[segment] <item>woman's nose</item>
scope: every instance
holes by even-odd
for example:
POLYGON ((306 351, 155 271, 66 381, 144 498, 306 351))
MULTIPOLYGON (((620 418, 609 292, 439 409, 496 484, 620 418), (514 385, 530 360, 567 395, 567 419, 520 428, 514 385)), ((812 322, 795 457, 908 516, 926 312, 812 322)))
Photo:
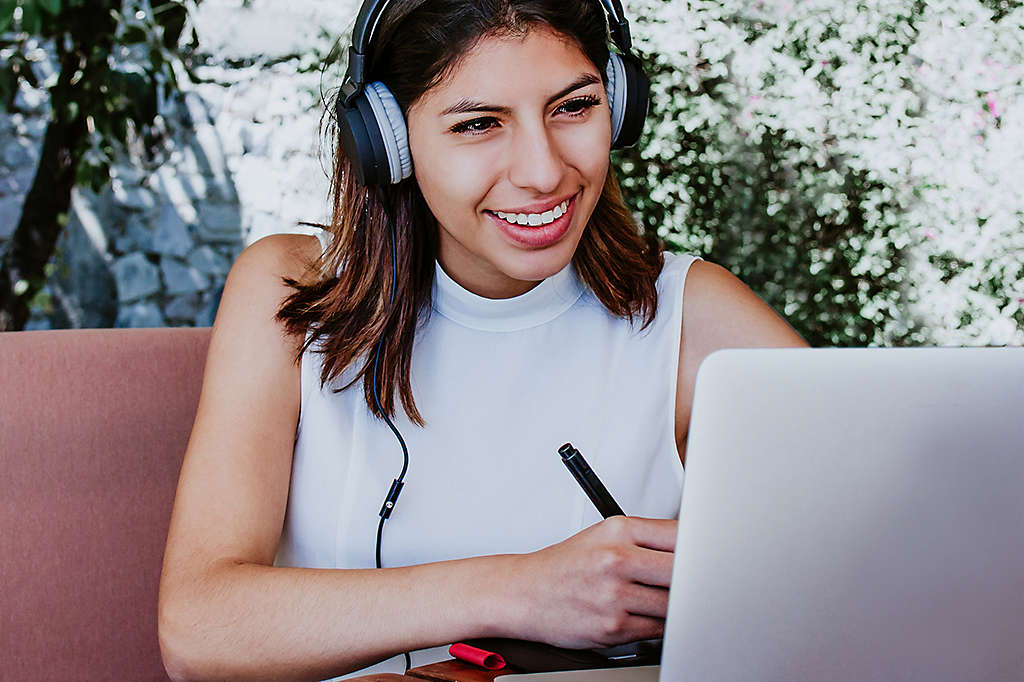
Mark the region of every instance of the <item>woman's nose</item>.
POLYGON ((513 140, 509 152, 509 181, 516 186, 530 189, 539 194, 552 194, 560 188, 564 171, 564 161, 558 147, 549 130, 542 123, 534 125, 521 127, 513 140))

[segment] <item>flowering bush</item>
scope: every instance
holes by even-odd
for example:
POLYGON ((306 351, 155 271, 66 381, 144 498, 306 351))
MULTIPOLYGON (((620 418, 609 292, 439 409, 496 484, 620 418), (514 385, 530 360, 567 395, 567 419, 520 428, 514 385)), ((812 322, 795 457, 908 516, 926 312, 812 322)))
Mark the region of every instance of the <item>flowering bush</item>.
POLYGON ((1018 186, 1024 171, 1024 6, 1011 2, 877 0, 869 4, 829 0, 637 0, 627 3, 636 45, 650 67, 653 103, 642 143, 614 155, 627 195, 647 228, 657 230, 674 249, 697 252, 731 269, 785 316, 812 345, 995 345, 1024 343, 1024 197, 1018 186))

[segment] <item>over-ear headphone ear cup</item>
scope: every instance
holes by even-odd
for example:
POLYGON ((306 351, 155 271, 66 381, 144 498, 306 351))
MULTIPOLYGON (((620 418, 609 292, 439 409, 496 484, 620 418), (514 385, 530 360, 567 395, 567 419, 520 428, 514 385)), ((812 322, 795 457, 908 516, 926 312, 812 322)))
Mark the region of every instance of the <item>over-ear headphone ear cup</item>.
POLYGON ((344 151, 360 184, 366 186, 379 184, 385 176, 389 177, 391 173, 387 170, 386 153, 371 107, 362 93, 348 106, 339 101, 338 108, 338 125, 344 151))
POLYGON ((606 71, 608 82, 606 89, 608 97, 612 123, 612 148, 621 148, 631 146, 637 142, 642 132, 647 112, 649 95, 649 81, 638 59, 632 55, 625 56, 614 53, 610 53, 606 71))
POLYGON ((411 175, 412 162, 409 149, 407 128, 402 111, 392 93, 382 82, 377 81, 366 85, 365 94, 375 115, 387 153, 391 183, 396 184, 411 175))
POLYGON ((379 81, 367 85, 349 107, 339 103, 339 129, 346 154, 350 160, 360 183, 365 186, 397 183, 411 175, 411 156, 408 146, 407 128, 399 106, 390 91, 379 81))
POLYGON ((611 119, 611 131, 612 147, 614 148, 621 132, 625 113, 625 81, 626 77, 622 59, 616 53, 610 53, 606 69, 607 80, 606 91, 611 119))

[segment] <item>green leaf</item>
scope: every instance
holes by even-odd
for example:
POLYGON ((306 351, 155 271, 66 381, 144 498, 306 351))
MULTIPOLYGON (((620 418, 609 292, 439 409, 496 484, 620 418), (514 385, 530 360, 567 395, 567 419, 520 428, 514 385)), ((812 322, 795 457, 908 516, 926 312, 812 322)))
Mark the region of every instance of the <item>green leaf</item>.
POLYGON ((22 5, 22 12, 21 27, 23 31, 31 35, 39 35, 42 30, 42 15, 40 14, 38 5, 34 2, 27 2, 22 5))
POLYGON ((0 0, 0 32, 6 31, 12 22, 14 12, 17 6, 17 0, 0 0))
POLYGON ((54 308, 53 298, 50 292, 45 289, 39 289, 28 302, 29 309, 48 315, 52 313, 54 308))
POLYGON ((56 15, 59 14, 61 5, 60 0, 37 0, 40 6, 46 11, 52 15, 56 15))

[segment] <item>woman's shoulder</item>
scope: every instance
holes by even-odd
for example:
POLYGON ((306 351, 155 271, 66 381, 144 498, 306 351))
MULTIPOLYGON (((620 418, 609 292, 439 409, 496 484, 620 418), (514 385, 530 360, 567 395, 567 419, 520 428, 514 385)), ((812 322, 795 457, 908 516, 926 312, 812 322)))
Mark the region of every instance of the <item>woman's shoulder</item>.
POLYGON ((677 297, 682 297, 681 288, 689 277, 689 273, 695 264, 701 261, 701 257, 694 254, 662 251, 663 260, 662 267, 657 279, 657 284, 659 296, 666 295, 677 297))
POLYGON ((685 274, 692 266, 695 263, 703 260, 699 255, 687 253, 680 253, 669 251, 662 251, 663 263, 661 273, 662 277, 676 273, 681 273, 685 274))
POLYGON ((274 278, 288 277, 294 279, 300 279, 308 274, 322 252, 321 242, 316 235, 305 233, 283 233, 269 235, 258 240, 243 250, 232 267, 231 273, 237 277, 274 278))
POLYGON ((315 275, 314 266, 320 254, 320 246, 316 237, 305 234, 274 234, 260 239, 243 250, 232 266, 225 284, 215 323, 215 335, 219 328, 225 330, 234 339, 270 334, 280 336, 280 324, 275 317, 285 299, 296 290, 285 280, 306 281, 315 275))
POLYGON ((699 348, 701 357, 718 348, 727 347, 753 347, 802 346, 807 344, 781 316, 735 274, 725 267, 711 261, 701 260, 693 262, 686 277, 684 304, 684 337, 690 341, 691 348, 699 348))

